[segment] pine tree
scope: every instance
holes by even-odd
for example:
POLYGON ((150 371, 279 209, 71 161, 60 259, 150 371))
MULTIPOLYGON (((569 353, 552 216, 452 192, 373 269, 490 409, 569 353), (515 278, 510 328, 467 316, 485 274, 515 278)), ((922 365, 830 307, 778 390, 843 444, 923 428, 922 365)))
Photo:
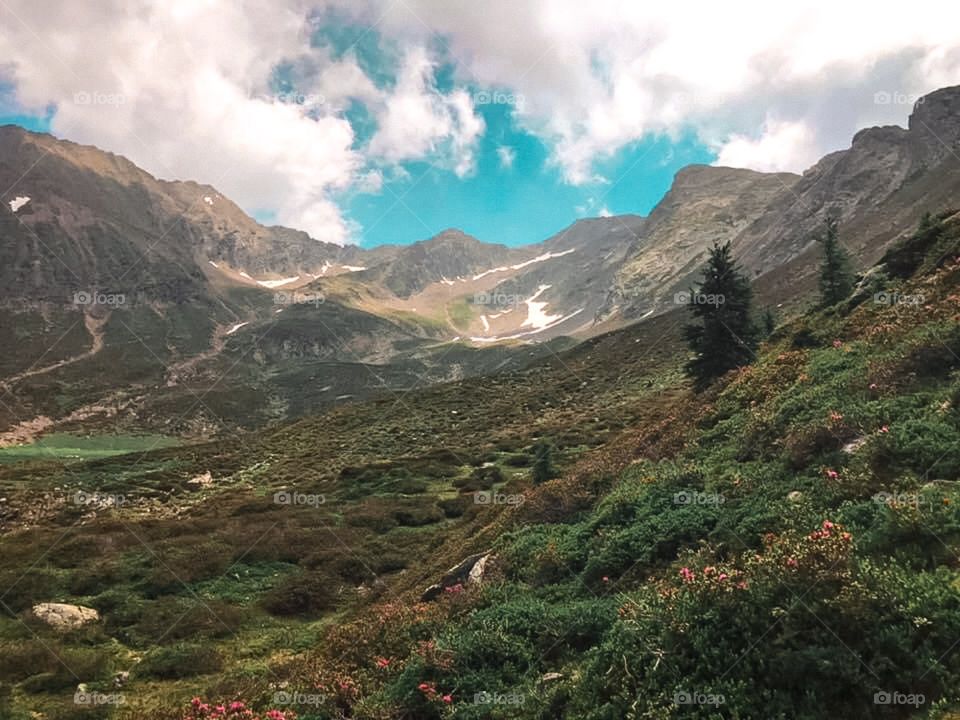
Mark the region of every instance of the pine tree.
POLYGON ((533 445, 533 452, 534 458, 532 468, 532 477, 534 485, 538 485, 557 476, 553 464, 553 445, 547 440, 541 440, 533 445))
POLYGON ((853 288, 853 276, 849 257, 839 241, 838 236, 838 224, 836 219, 831 217, 826 219, 826 233, 817 239, 823 246, 823 255, 820 272, 820 285, 821 301, 824 306, 832 306, 845 299, 849 296, 853 288))
POLYGON ((691 291, 688 302, 694 322, 685 327, 684 336, 693 354, 686 366, 687 374, 692 377, 698 390, 705 389, 711 381, 730 370, 751 363, 757 343, 757 329, 752 317, 752 291, 749 281, 733 258, 730 243, 724 245, 714 244, 704 270, 703 282, 697 291, 691 291))
POLYGON ((769 337, 775 331, 777 324, 777 319, 774 310, 769 306, 767 306, 764 311, 762 318, 763 329, 765 337, 769 337))

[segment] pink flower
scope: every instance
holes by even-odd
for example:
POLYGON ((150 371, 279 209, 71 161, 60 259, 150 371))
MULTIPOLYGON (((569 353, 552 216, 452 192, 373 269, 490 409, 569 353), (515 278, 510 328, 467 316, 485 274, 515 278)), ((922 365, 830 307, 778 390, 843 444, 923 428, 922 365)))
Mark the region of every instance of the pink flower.
POLYGON ((832 469, 826 469, 825 472, 826 476, 831 479, 837 479, 839 476, 838 472, 832 469))
POLYGON ((694 581, 695 575, 688 567, 684 567, 680 569, 679 573, 684 582, 687 583, 694 581))
POLYGON ((840 348, 844 345, 840 339, 835 339, 833 342, 833 347, 836 348, 840 348))
POLYGON ((887 433, 889 432, 889 428, 886 424, 879 429, 880 434, 881 433, 887 433))
POLYGON ((602 578, 602 582, 607 583, 609 582, 609 577, 607 576, 603 576, 602 578))
POLYGON ((872 383, 868 386, 870 390, 874 390, 878 389, 878 384, 876 383, 872 383))
POLYGON ((447 704, 451 704, 453 701, 452 695, 447 694, 447 695, 442 696, 442 701, 447 704))
POLYGON ((706 566, 703 571, 705 575, 709 575, 713 573, 716 569, 712 566, 706 566))
POLYGON ((798 563, 796 559, 792 557, 791 557, 787 559, 786 563, 788 567, 797 567, 798 563))
POLYGON ((718 581, 723 581, 727 579, 728 577, 729 576, 725 573, 720 573, 718 577, 718 581))
POLYGON ((830 521, 828 520, 824 520, 822 524, 822 526, 824 530, 828 531, 834 528, 834 524, 830 521))
POLYGON ((381 657, 376 660, 376 665, 380 668, 385 668, 389 667, 391 661, 386 658, 381 657))

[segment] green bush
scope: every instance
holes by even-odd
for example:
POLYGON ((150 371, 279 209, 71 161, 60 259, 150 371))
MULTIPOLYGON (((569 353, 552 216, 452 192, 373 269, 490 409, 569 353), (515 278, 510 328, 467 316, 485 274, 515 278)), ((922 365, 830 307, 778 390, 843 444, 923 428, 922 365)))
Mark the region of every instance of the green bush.
POLYGON ((170 646, 155 648, 149 652, 137 667, 137 675, 162 680, 174 680, 219 672, 223 667, 223 659, 217 648, 204 644, 181 643, 170 646))

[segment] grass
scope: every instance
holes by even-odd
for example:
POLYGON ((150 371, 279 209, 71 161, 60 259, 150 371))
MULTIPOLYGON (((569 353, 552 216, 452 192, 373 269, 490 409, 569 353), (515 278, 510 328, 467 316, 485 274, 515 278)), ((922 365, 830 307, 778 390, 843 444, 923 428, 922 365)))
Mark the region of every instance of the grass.
POLYGON ((179 440, 161 435, 100 435, 83 436, 66 433, 53 433, 35 442, 27 444, 0 448, 0 463, 13 463, 32 460, 89 460, 176 446, 179 440))

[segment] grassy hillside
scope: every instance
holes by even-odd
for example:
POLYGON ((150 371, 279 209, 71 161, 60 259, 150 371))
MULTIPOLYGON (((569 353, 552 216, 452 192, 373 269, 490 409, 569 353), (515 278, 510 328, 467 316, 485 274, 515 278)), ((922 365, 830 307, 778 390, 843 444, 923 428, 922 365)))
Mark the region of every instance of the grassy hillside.
POLYGON ((295 712, 303 718, 701 718, 946 717, 958 704, 960 489, 960 221, 947 213, 886 257, 886 271, 873 271, 846 305, 805 315, 776 330, 755 363, 696 397, 678 375, 677 313, 598 338, 520 370, 391 395, 225 442, 74 462, 57 458, 0 467, 0 681, 0 716, 181 718, 192 696, 295 712), (62 634, 41 626, 28 611, 38 600, 76 603, 100 610, 101 622, 62 634), (91 692, 123 694, 123 705, 78 706, 73 699, 78 682, 91 692), (531 469, 547 440, 557 478, 534 486, 531 469), (447 570, 474 554, 487 558, 478 582, 447 570), (131 674, 118 688, 112 678, 122 670, 131 674))

